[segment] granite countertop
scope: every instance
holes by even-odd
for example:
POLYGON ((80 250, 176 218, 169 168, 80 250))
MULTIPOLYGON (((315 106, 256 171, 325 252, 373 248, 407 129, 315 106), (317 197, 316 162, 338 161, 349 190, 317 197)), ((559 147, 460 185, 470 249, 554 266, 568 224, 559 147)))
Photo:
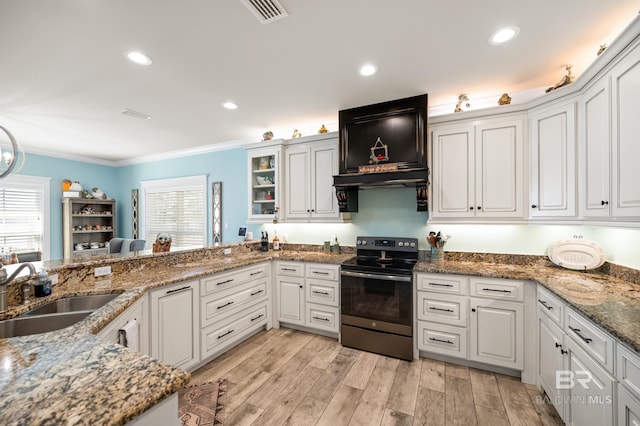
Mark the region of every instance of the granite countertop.
POLYGON ((413 271, 417 272, 441 273, 535 281, 547 288, 573 308, 587 317, 635 351, 640 353, 640 285, 602 272, 568 270, 555 265, 545 258, 539 257, 529 262, 514 264, 457 260, 447 260, 440 262, 419 261, 413 271))
POLYGON ((119 261, 111 275, 95 278, 88 267, 67 270, 64 283, 54 286, 53 295, 38 299, 27 305, 13 305, 0 319, 12 318, 51 300, 74 295, 120 293, 118 297, 75 325, 53 332, 28 336, 0 339, 0 420, 3 425, 47 424, 64 425, 121 425, 144 412, 189 382, 190 374, 113 343, 103 341, 94 335, 151 289, 173 283, 207 276, 217 273, 274 259, 339 264, 354 255, 290 250, 265 253, 248 249, 240 250, 236 248, 233 255, 214 255, 198 258, 197 253, 188 259, 172 263, 170 257, 150 257, 148 262, 119 261))

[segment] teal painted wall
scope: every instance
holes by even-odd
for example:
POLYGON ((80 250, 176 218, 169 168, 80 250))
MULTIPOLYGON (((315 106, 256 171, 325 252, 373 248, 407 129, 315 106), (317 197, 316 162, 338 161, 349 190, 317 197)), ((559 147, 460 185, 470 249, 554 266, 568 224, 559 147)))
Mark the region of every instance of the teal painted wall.
POLYGON ((63 179, 78 180, 84 188, 89 190, 94 187, 99 187, 111 198, 116 197, 120 190, 118 179, 118 169, 84 162, 57 158, 34 154, 27 154, 25 165, 19 174, 51 178, 50 225, 51 229, 50 246, 51 259, 62 259, 62 208, 61 204, 62 190, 61 185, 63 179))
POLYGON ((131 207, 131 189, 140 189, 141 181, 200 175, 207 175, 208 189, 208 198, 207 215, 209 219, 207 244, 212 244, 212 232, 211 183, 217 181, 222 181, 222 228, 223 242, 227 243, 241 241, 237 234, 238 228, 244 225, 247 219, 248 206, 247 189, 246 153, 244 149, 239 148, 212 152, 166 160, 155 161, 118 168, 119 190, 117 198, 119 202, 118 214, 121 219, 119 226, 118 235, 122 237, 131 238, 132 234, 131 207))

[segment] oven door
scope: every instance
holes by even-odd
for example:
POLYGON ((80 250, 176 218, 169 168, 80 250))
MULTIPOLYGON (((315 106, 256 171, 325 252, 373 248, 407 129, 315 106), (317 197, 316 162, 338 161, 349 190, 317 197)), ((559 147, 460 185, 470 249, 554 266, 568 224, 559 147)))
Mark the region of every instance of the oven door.
POLYGON ((389 333, 412 336, 413 303, 412 298, 413 288, 411 275, 392 275, 351 271, 342 270, 341 275, 341 320, 342 324, 389 333))

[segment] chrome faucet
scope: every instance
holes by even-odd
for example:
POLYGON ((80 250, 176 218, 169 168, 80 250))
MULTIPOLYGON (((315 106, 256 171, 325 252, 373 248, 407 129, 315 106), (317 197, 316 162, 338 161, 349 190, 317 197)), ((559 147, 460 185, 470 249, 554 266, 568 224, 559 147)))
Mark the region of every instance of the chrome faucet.
MULTIPOLYGON (((36 276, 36 270, 34 266, 30 263, 26 262, 21 264, 11 275, 7 277, 7 272, 3 265, 0 262, 0 313, 6 312, 8 310, 8 306, 7 285, 16 278, 20 271, 26 267, 30 270, 29 278, 32 278, 36 276)), ((22 290, 26 296, 29 288, 22 290)), ((28 295, 27 297, 24 299, 28 299, 28 295)))

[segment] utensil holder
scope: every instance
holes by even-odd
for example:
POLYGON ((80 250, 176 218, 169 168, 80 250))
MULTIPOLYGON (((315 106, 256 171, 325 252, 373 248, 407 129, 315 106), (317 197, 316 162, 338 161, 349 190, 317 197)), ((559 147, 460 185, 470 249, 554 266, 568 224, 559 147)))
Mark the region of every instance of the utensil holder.
POLYGON ((430 249, 430 261, 433 262, 442 262, 444 259, 444 248, 440 247, 433 247, 433 245, 430 249))

